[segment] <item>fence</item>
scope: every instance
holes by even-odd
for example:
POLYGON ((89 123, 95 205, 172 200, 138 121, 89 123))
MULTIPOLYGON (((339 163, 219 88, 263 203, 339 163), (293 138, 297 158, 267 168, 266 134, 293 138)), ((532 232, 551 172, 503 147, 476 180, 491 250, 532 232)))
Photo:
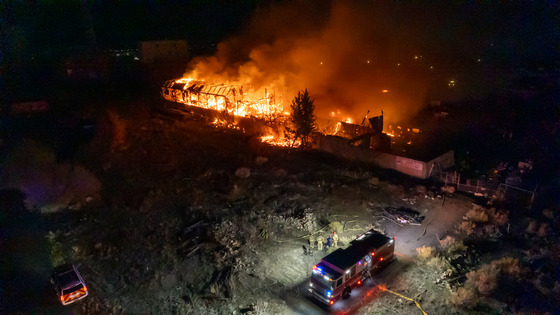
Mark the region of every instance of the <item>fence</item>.
POLYGON ((468 192, 476 195, 493 196, 501 195, 504 197, 519 203, 525 204, 528 208, 532 205, 537 187, 532 190, 507 184, 494 179, 489 180, 461 178, 460 174, 453 172, 440 172, 431 177, 442 182, 447 186, 451 186, 455 187, 457 191, 468 192))

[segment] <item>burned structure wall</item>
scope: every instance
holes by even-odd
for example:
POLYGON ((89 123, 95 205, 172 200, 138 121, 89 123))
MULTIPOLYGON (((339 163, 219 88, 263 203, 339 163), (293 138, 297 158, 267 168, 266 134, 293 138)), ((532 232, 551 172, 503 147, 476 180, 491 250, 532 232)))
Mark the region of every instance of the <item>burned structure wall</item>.
POLYGON ((365 162, 386 169, 392 169, 404 174, 423 179, 429 178, 434 172, 438 172, 450 168, 454 166, 454 151, 449 151, 428 161, 422 161, 389 153, 387 153, 367 148, 354 146, 348 143, 347 139, 339 137, 319 134, 317 143, 318 149, 325 151, 347 160, 365 162))

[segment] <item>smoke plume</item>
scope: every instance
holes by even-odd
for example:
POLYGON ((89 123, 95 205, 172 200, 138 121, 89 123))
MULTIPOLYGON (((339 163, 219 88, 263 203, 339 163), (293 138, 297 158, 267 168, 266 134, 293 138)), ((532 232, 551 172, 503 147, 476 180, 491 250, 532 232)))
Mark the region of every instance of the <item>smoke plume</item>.
POLYGON ((394 121, 405 119, 417 111, 426 98, 427 84, 422 78, 425 74, 425 67, 420 66, 421 60, 415 59, 414 36, 406 22, 404 11, 367 1, 293 1, 289 2, 270 2, 256 10, 251 20, 239 34, 219 44, 215 56, 193 59, 185 76, 219 84, 239 84, 250 88, 262 97, 265 89, 274 93, 277 100, 282 100, 286 111, 298 90, 308 89, 315 100, 317 117, 334 117, 342 119, 351 118, 359 123, 369 109, 375 116, 383 109, 387 120, 394 121))

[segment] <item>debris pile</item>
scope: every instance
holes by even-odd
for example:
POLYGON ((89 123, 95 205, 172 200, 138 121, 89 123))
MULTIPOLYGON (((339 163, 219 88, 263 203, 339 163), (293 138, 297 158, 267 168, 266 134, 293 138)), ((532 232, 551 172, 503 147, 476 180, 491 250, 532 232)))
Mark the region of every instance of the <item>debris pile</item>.
POLYGON ((385 218, 393 222, 402 226, 407 225, 419 225, 424 221, 425 216, 421 215, 418 211, 413 209, 402 207, 397 208, 395 207, 386 207, 383 209, 382 216, 385 218))

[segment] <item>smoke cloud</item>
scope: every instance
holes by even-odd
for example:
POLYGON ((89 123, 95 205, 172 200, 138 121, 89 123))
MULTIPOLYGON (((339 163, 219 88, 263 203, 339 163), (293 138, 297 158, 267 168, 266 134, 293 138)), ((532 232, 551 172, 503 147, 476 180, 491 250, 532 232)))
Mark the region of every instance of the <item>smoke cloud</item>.
POLYGON ((240 84, 263 96, 265 88, 283 102, 284 108, 289 111, 289 106, 297 91, 307 88, 315 101, 317 116, 327 118, 334 112, 337 119, 349 117, 359 122, 369 109, 373 113, 369 116, 376 115, 383 109, 387 120, 392 121, 402 120, 414 114, 425 101, 427 93, 426 65, 415 48, 414 25, 407 21, 405 11, 367 1, 294 1, 278 3, 270 3, 257 9, 244 30, 235 36, 219 44, 215 56, 193 59, 184 76, 219 84, 240 84))

